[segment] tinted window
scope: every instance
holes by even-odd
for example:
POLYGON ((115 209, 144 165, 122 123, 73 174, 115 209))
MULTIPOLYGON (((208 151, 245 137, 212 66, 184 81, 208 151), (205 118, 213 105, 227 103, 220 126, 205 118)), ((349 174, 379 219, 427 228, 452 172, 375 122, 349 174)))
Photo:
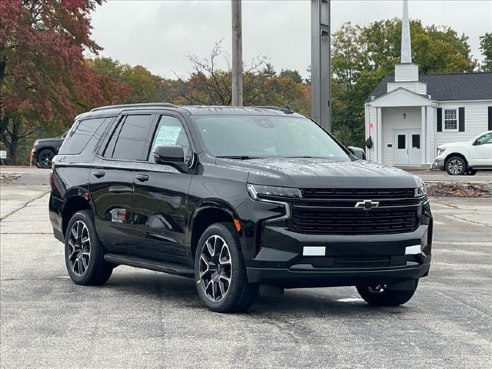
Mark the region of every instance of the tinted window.
POLYGON ((104 122, 106 118, 95 118, 91 119, 81 120, 75 123, 64 140, 59 152, 61 154, 76 155, 82 152, 97 131, 97 137, 94 138, 94 142, 98 143, 97 141, 104 130, 105 126, 104 122))
POLYGON ((137 160, 147 160, 147 154, 148 136, 150 125, 151 115, 131 115, 126 117, 125 121, 119 124, 123 124, 118 136, 112 157, 116 159, 137 160))
MULTIPOLYGON (((186 159, 190 159, 189 158, 191 154, 190 145, 187 137, 186 132, 181 123, 177 118, 170 116, 161 116, 158 126, 155 133, 151 148, 152 153, 157 146, 179 145, 183 147, 186 159)), ((153 161, 153 157, 152 154, 149 160, 153 161)))

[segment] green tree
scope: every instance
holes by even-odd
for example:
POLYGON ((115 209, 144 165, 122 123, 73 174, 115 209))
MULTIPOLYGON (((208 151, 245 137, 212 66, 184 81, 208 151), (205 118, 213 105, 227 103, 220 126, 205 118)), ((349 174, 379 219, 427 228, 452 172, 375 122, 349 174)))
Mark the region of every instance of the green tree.
POLYGON ((492 71, 492 33, 486 33, 486 34, 480 37, 480 49, 484 58, 484 59, 480 67, 481 71, 492 71))
POLYGON ((282 78, 288 78, 297 83, 302 83, 303 81, 302 77, 298 71, 296 70, 282 69, 279 75, 281 79, 282 78))

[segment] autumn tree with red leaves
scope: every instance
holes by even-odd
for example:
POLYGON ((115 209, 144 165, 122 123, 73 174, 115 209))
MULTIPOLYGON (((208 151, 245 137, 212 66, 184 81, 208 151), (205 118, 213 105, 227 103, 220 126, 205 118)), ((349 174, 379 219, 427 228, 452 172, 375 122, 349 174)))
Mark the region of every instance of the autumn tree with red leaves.
POLYGON ((19 144, 31 134, 35 128, 48 122, 65 123, 72 120, 76 114, 97 105, 120 101, 128 91, 116 82, 94 72, 84 60, 83 52, 87 51, 97 54, 101 49, 91 38, 90 12, 104 0, 0 0, 0 139, 9 151, 10 163, 16 164, 17 159, 16 155, 19 144), (106 92, 99 87, 105 86, 106 92))

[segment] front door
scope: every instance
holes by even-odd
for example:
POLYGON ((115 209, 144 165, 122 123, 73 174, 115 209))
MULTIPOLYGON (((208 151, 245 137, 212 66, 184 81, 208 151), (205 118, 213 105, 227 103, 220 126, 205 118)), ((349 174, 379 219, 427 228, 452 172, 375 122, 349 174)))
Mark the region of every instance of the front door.
POLYGON ((186 264, 188 260, 184 245, 185 237, 186 220, 188 216, 186 203, 188 190, 190 186, 192 174, 181 172, 171 166, 155 163, 153 159, 153 151, 155 147, 163 145, 178 145, 183 147, 187 161, 192 159, 190 143, 185 127, 177 115, 166 114, 159 117, 150 149, 147 163, 141 166, 134 179, 133 214, 133 224, 137 235, 145 245, 145 257, 182 264, 186 264))
POLYGON ((484 134, 475 140, 473 144, 471 149, 470 160, 470 165, 478 167, 482 166, 485 167, 492 167, 492 132, 484 134))
POLYGON ((414 131, 397 131, 395 134, 395 141, 394 145, 395 149, 395 165, 418 165, 422 163, 422 152, 421 148, 422 142, 420 130, 416 130, 414 131))

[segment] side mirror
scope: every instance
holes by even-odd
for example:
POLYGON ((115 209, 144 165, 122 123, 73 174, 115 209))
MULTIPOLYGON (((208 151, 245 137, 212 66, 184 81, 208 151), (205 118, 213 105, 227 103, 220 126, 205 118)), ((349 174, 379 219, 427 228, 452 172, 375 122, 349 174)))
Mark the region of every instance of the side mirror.
POLYGON ((178 145, 174 145, 172 146, 157 146, 154 150, 153 155, 155 163, 159 164, 168 165, 173 167, 178 170, 183 172, 188 170, 188 168, 185 162, 185 157, 183 147, 178 145))
POLYGON ((356 157, 360 160, 366 160, 366 155, 364 149, 357 147, 352 146, 348 146, 347 149, 356 157))
POLYGON ((481 145, 481 144, 478 139, 473 142, 473 146, 477 146, 481 145))

